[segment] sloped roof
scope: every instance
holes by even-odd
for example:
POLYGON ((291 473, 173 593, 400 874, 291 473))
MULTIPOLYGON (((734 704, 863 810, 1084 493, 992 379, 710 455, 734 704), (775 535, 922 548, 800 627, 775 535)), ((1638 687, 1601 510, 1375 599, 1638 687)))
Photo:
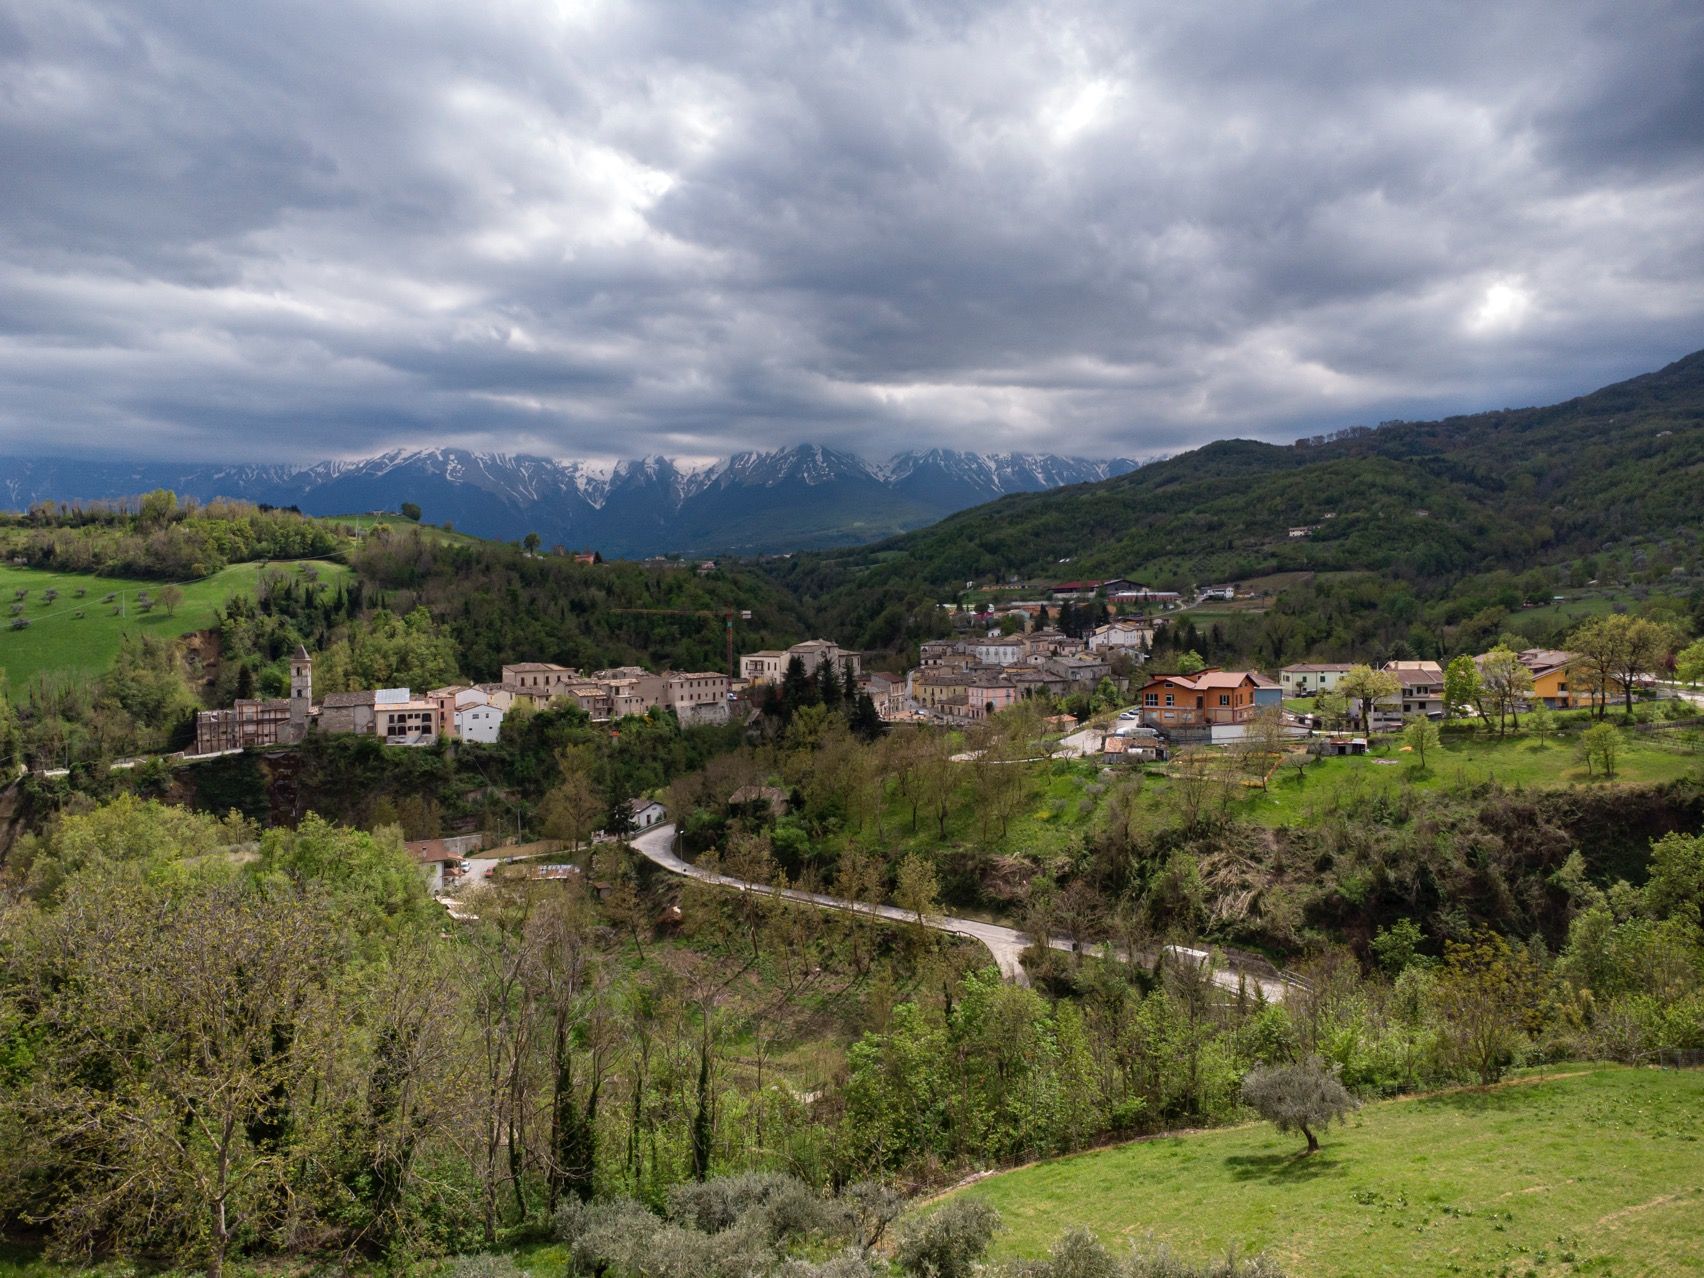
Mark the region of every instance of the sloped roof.
POLYGON ((1195 686, 1200 689, 1219 688, 1233 688, 1241 686, 1245 681, 1257 683, 1257 676, 1245 671, 1207 671, 1195 677, 1195 686))
POLYGON ((1579 659, 1580 654, 1564 650, 1528 649, 1518 654, 1518 660, 1529 669, 1536 678, 1566 667, 1579 659))
POLYGON ((321 701, 322 708, 346 708, 365 705, 373 705, 375 701, 375 694, 373 690, 359 691, 327 694, 321 701))

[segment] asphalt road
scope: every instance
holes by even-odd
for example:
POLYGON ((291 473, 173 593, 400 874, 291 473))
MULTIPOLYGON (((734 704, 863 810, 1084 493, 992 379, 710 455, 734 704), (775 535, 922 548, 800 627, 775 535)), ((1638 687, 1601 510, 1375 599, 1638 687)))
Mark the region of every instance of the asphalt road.
MULTIPOLYGON (((680 858, 674 851, 675 826, 672 822, 659 825, 632 838, 629 844, 645 858, 676 874, 735 890, 772 894, 817 907, 870 916, 902 924, 917 924, 917 915, 895 906, 858 903, 827 895, 792 889, 780 890, 702 869, 680 858)), ((978 941, 990 952, 1003 978, 1023 986, 1029 983, 1020 955, 1033 943, 1028 935, 1016 929, 972 919, 943 915, 927 915, 921 920, 926 927, 978 941)), ((1259 988, 1270 1001, 1281 1001, 1290 987, 1283 981, 1244 972, 1232 966, 1215 970, 1211 978, 1216 985, 1234 991, 1246 983, 1249 989, 1259 988)), ((1071 953, 1075 947, 1068 938, 1051 938, 1050 948, 1071 953)), ((1180 950, 1179 954, 1190 958, 1200 951, 1180 950)))

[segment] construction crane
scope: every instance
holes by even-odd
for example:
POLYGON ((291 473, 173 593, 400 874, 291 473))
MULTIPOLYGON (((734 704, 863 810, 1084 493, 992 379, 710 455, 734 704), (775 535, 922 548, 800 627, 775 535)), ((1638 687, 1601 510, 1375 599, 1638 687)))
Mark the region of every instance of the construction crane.
POLYGON ((737 677, 734 655, 734 623, 736 616, 743 621, 751 621, 752 614, 750 610, 736 610, 731 608, 722 610, 704 610, 649 608, 615 608, 606 610, 612 613, 626 614, 688 616, 718 619, 724 621, 727 669, 730 680, 737 677))

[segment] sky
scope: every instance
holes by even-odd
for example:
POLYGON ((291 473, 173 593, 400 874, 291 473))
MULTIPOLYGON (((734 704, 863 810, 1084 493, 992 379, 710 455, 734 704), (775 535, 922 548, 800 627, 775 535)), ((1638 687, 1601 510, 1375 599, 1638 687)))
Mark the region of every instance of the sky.
POLYGON ((200 0, 0 0, 0 453, 294 462, 443 444, 559 457, 706 456, 810 441, 875 457, 918 446, 1146 458, 1232 435, 1282 440, 1359 423, 1557 401, 1704 348, 1704 4, 1531 2, 1387 5, 959 2, 622 3, 617 0, 200 0))

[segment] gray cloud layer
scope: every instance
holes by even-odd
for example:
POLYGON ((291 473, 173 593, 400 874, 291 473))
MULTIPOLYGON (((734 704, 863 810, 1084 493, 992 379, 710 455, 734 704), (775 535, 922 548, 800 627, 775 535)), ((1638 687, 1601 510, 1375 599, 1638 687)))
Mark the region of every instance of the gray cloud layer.
POLYGON ((313 458, 426 442, 572 456, 712 453, 809 439, 872 454, 923 444, 1147 455, 1234 433, 1282 438, 1354 422, 1559 398, 1704 346, 1704 9, 1695 4, 1315 5, 916 3, 621 4, 613 0, 0 2, 0 449, 217 458, 313 458))

